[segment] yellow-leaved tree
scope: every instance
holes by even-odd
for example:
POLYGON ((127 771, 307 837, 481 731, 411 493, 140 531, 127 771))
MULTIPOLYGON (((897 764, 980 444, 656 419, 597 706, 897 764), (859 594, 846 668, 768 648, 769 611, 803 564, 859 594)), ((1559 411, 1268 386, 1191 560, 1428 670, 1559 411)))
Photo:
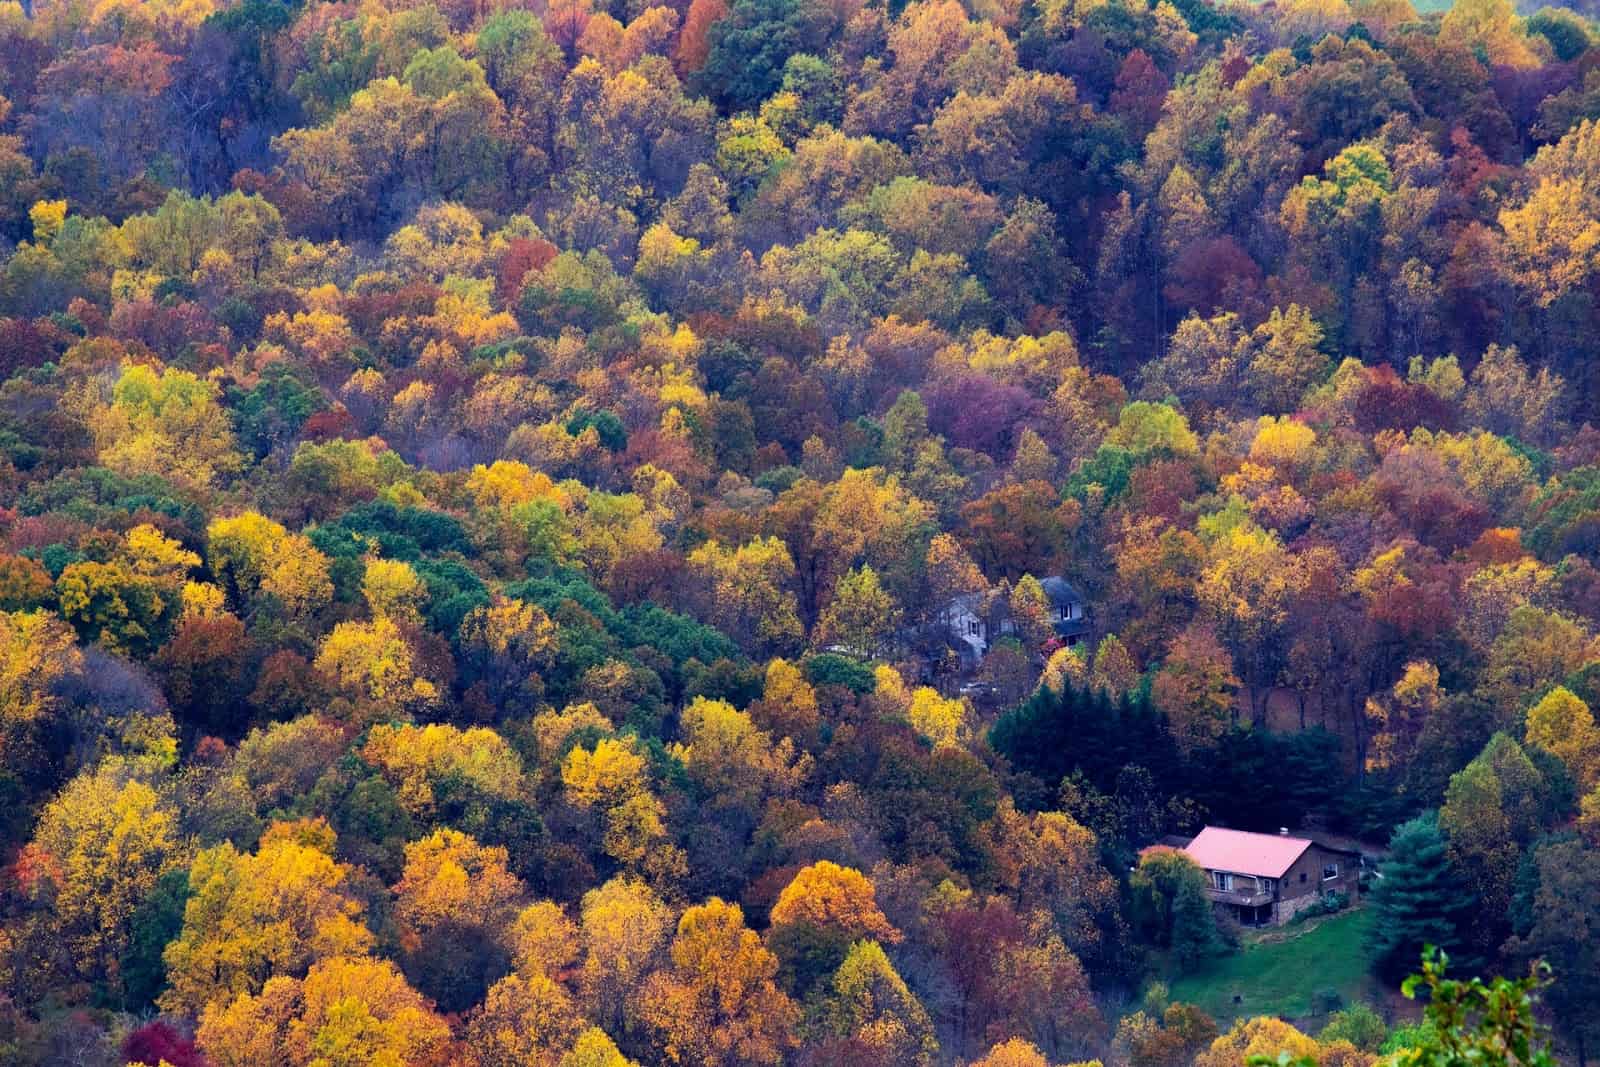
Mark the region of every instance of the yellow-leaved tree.
POLYGON ((219 402, 217 386, 189 372, 171 368, 157 370, 149 365, 125 363, 107 402, 96 404, 90 419, 101 464, 127 475, 153 474, 202 490, 243 468, 243 458, 236 449, 227 412, 219 402))
POLYGON ((457 1055, 448 1024, 406 980, 392 962, 360 956, 341 956, 313 963, 303 979, 281 976, 266 981, 259 994, 243 993, 231 1002, 211 1004, 202 1015, 196 1041, 209 1060, 220 1067, 358 1067, 447 1067, 457 1055))
POLYGON ((362 581, 362 591, 373 617, 387 619, 402 624, 417 624, 427 600, 426 589, 413 568, 403 560, 369 559, 366 565, 362 581))
POLYGON ((921 1066, 933 1063, 939 1049, 931 1019, 924 1007, 897 972, 877 941, 865 940, 854 944, 834 975, 823 1003, 824 1026, 832 1033, 870 1051, 881 1063, 921 1066))
POLYGON ((352 869, 331 857, 332 832, 322 825, 277 824, 264 835, 257 853, 242 854, 229 842, 201 851, 190 868, 190 891, 179 936, 165 949, 169 987, 160 1000, 165 1010, 197 1014, 208 1006, 226 1003, 241 993, 257 994, 272 977, 301 978, 315 961, 365 953, 374 939, 362 922, 364 908, 349 887, 352 869))
POLYGON ((148 783, 129 777, 127 768, 111 760, 97 771, 81 773, 45 808, 34 837, 19 859, 19 870, 29 872, 27 888, 47 905, 48 922, 64 941, 77 975, 88 981, 102 981, 117 989, 120 965, 129 946, 137 910, 152 894, 159 878, 180 863, 183 850, 175 814, 148 783))
POLYGON ((859 871, 823 859, 800 870, 782 891, 771 909, 767 941, 797 992, 803 992, 833 972, 843 962, 852 944, 865 938, 884 943, 898 943, 902 936, 878 906, 874 883, 859 871))
POLYGON ((876 901, 876 890, 872 882, 859 871, 823 859, 799 871, 780 894, 771 911, 771 925, 774 930, 801 924, 835 933, 847 941, 866 937, 892 942, 900 940, 900 934, 889 922, 876 901))
POLYGON ((882 585, 876 572, 868 564, 845 573, 836 584, 831 599, 822 611, 813 634, 814 643, 820 646, 836 644, 863 655, 871 655, 897 627, 903 614, 891 595, 882 585))
POLYGON ((560 1059, 557 1067, 639 1067, 637 1062, 623 1055, 609 1036, 602 1030, 596 1027, 590 1027, 579 1036, 572 1049, 560 1059))
POLYGON ((671 928, 672 911, 650 887, 638 879, 617 877, 586 893, 581 901, 581 938, 584 948, 579 978, 582 993, 593 1015, 609 1032, 620 1033, 629 1021, 628 1008, 635 1003, 634 994, 651 969, 671 928))
POLYGON ((913 728, 936 746, 957 745, 966 739, 968 732, 968 706, 963 698, 945 698, 931 687, 923 686, 913 691, 906 713, 913 728))
POLYGON ((468 1019, 468 1037, 484 1067, 558 1067, 565 1054, 585 1044, 580 1033, 584 1025, 581 1009, 567 983, 568 972, 578 953, 579 929, 556 903, 541 900, 522 908, 506 934, 514 971, 497 981, 488 991, 483 1003, 468 1019))
POLYGON ((1228 1032, 1216 1038, 1212 1045, 1195 1058, 1195 1067, 1243 1067, 1256 1055, 1275 1060, 1282 1053, 1287 1053, 1291 1059, 1308 1058, 1316 1062, 1319 1052, 1318 1043, 1288 1023, 1270 1016, 1238 1020, 1228 1032))
POLYGON ((1537 745, 1559 758, 1566 766, 1583 791, 1592 788, 1600 777, 1600 730, 1588 705, 1579 697, 1563 686, 1556 686, 1530 709, 1527 716, 1526 739, 1529 744, 1537 745))
POLYGON ((394 886, 396 922, 407 976, 445 1011, 460 1012, 480 1002, 506 959, 504 938, 525 891, 519 879, 508 870, 509 854, 504 847, 483 845, 460 831, 446 828, 405 846, 405 862, 401 880, 394 886))
POLYGON ((769 792, 788 792, 802 780, 810 765, 809 756, 796 756, 793 742, 785 737, 775 744, 770 736, 755 725, 750 716, 725 701, 696 696, 679 719, 683 742, 672 746, 671 753, 683 762, 690 776, 713 802, 754 807, 769 792))
POLYGON ((448 724, 429 724, 425 726, 381 724, 372 728, 360 753, 363 759, 380 769, 395 788, 403 808, 422 817, 432 817, 436 800, 435 787, 447 780, 455 790, 465 789, 485 800, 512 801, 525 795, 528 787, 519 756, 500 734, 481 726, 464 730, 448 724))
POLYGON ((972 1067, 1051 1067, 1043 1054, 1031 1043, 1021 1038, 1012 1038, 995 1046, 984 1056, 973 1062, 972 1067))
POLYGON ((539 671, 552 658, 556 643, 556 626, 547 613, 536 605, 497 595, 488 604, 474 609, 463 618, 458 631, 459 661, 465 680, 477 687, 496 709, 504 713, 533 705, 544 691, 539 671))
POLYGON ((401 880, 395 887, 395 917, 400 929, 402 947, 413 952, 438 931, 474 927, 493 936, 509 924, 524 890, 519 880, 507 869, 508 853, 504 847, 481 845, 468 835, 446 828, 405 846, 405 864, 401 880))
POLYGON ((72 629, 55 614, 43 610, 27 612, 0 612, 0 765, 16 769, 42 768, 41 733, 61 710, 62 702, 55 688, 57 683, 81 670, 83 660, 72 629))
POLYGON ((794 596, 787 587, 795 575, 795 563, 780 539, 758 537, 739 547, 729 548, 711 540, 695 549, 687 558, 691 571, 705 583, 708 619, 747 648, 768 650, 781 649, 799 639, 803 632, 794 596))
POLYGON ((65 199, 59 200, 43 200, 35 202, 28 212, 33 234, 33 241, 39 245, 48 245, 62 229, 66 218, 68 205, 65 199))
POLYGON ((592 748, 574 747, 563 762, 561 776, 568 799, 579 808, 599 810, 604 824, 602 847, 605 853, 633 874, 647 874, 654 879, 672 879, 686 871, 686 860, 682 849, 672 843, 665 826, 666 806, 651 792, 648 761, 634 739, 602 738, 592 748))
POLYGON ((787 1050, 797 1045, 798 1008, 775 982, 779 961, 746 926, 741 908, 715 897, 703 904, 685 910, 670 949, 670 966, 652 975, 641 994, 638 1009, 667 1063, 706 1067, 783 1063, 787 1050))
POLYGON ((329 560, 304 534, 292 534, 281 525, 253 510, 213 520, 207 528, 207 563, 241 610, 252 605, 259 594, 274 596, 292 617, 302 618, 326 605, 333 595, 329 560))
POLYGON ((411 646, 395 623, 385 616, 366 622, 339 623, 321 642, 314 666, 333 683, 342 701, 338 709, 329 708, 331 713, 352 724, 361 725, 392 719, 405 719, 436 702, 440 693, 436 684, 420 672, 411 646))
MULTIPOLYGON (((1510 274, 1517 286, 1540 308, 1548 307, 1586 283, 1600 265, 1600 181, 1592 167, 1600 147, 1600 124, 1586 120, 1568 131, 1557 144, 1544 147, 1527 166, 1531 183, 1524 198, 1501 209, 1498 219, 1510 274)), ((1473 8, 1497 7, 1509 15, 1511 6, 1503 0, 1477 0, 1473 8)), ((1473 22, 1493 27, 1492 31, 1504 35, 1500 22, 1481 19, 1473 22)))

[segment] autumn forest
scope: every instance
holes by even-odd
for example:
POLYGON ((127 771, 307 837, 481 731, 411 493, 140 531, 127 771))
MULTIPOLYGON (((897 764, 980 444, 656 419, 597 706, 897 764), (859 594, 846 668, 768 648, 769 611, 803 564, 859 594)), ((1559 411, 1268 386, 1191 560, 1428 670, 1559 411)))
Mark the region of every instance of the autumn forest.
POLYGON ((0 1064, 114 1067, 1552 1067, 1600 1055, 1600 32, 1584 8, 1373 0, 0 0, 0 1064), (1325 858, 1314 875, 1207 858, 1201 840, 1325 858))

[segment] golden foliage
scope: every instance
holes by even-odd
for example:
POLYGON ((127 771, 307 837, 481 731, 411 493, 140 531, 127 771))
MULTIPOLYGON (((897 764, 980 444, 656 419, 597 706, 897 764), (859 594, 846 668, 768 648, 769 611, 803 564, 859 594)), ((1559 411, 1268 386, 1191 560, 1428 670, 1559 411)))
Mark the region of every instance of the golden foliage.
POLYGON ((1553 754, 1565 764, 1582 791, 1588 791, 1600 778, 1600 730, 1588 705, 1564 686, 1556 686, 1527 712, 1526 740, 1553 754))
POLYGON ((968 736, 968 707, 964 698, 944 698, 934 688, 923 686, 913 690, 906 714, 912 726, 917 732, 936 746, 960 745, 968 736))
POLYGON ((562 766, 562 781, 571 802, 583 807, 613 807, 648 789, 647 761, 631 741, 608 738, 598 741, 592 749, 579 747, 569 752, 562 766))
POLYGON ((462 730, 449 724, 429 724, 424 726, 380 724, 372 728, 360 753, 363 759, 381 768, 396 787, 400 801, 407 809, 422 815, 431 812, 434 802, 434 784, 446 779, 465 784, 483 796, 509 800, 524 795, 526 784, 519 756, 496 731, 481 727, 462 730))
POLYGON ((477 1067, 559 1067, 560 1059, 578 1037, 584 1025, 582 1013, 568 991, 552 978, 542 975, 511 974, 497 981, 489 990, 483 1003, 471 1015, 465 1028, 477 1067))
POLYGON ((1291 1058, 1308 1057, 1315 1061, 1319 1051, 1316 1041, 1282 1020, 1265 1017, 1238 1020, 1227 1033, 1217 1037, 1210 1047, 1195 1058, 1195 1067, 1244 1067, 1252 1056, 1276 1057, 1286 1051, 1291 1058))
POLYGON ((400 927, 402 944, 414 952, 431 932, 441 928, 477 927, 496 934, 507 925, 523 892, 522 883, 507 869, 508 853, 504 847, 482 845, 468 835, 446 828, 405 846, 405 864, 400 881, 395 886, 396 904, 395 917, 400 927))
POLYGON ((352 869, 320 849, 291 840, 266 841, 256 854, 241 854, 228 842, 200 852, 189 872, 190 891, 181 931, 165 950, 169 987, 160 1000, 166 1010, 196 1012, 211 1005, 225 1003, 237 995, 259 993, 270 977, 301 977, 314 961, 365 952, 374 939, 361 922, 363 907, 347 888, 352 869))
POLYGON ((755 726, 749 715, 734 708, 725 701, 696 697, 682 713, 679 732, 685 741, 670 748, 673 755, 684 763, 690 775, 709 795, 735 803, 754 805, 769 791, 785 792, 799 785, 810 767, 809 755, 796 755, 793 742, 786 737, 774 744, 770 736, 755 726))
POLYGON ((403 561, 379 559, 367 560, 362 580, 362 591, 373 617, 393 620, 399 623, 415 623, 420 621, 421 611, 427 600, 426 590, 413 568, 403 561))
POLYGON ((362 957, 342 956, 313 963, 304 979, 273 977, 256 996, 246 992, 227 1005, 210 1005, 201 1016, 197 1044, 217 1067, 446 1067, 454 1052, 449 1026, 405 980, 393 963, 362 957))
POLYGON ((1033 1044, 1021 1038, 1013 1038, 995 1046, 984 1056, 972 1063, 971 1067, 1051 1067, 1046 1059, 1033 1044))
POLYGON ((774 928, 798 924, 805 924, 838 933, 851 940, 867 937, 893 943, 900 939, 900 933, 893 927, 877 904, 875 887, 867 877, 856 870, 823 859, 799 871, 780 894, 771 911, 771 923, 774 928))
POLYGON ((321 642, 315 662, 316 669, 327 677, 350 702, 350 714, 356 725, 397 717, 404 718, 435 701, 439 692, 434 683, 417 672, 411 648, 392 620, 380 617, 370 622, 347 622, 338 624, 321 642))
POLYGON ((121 375, 113 387, 109 403, 97 406, 90 418, 102 464, 127 475, 156 474, 203 490, 243 467, 243 457, 235 450, 230 419, 219 403, 216 386, 188 372, 171 368, 158 371, 144 364, 124 364, 121 375))
POLYGON ((55 615, 45 611, 0 612, 0 756, 8 767, 24 766, 36 757, 37 729, 59 709, 60 699, 54 688, 59 681, 80 671, 83 660, 71 628, 55 615))
POLYGON ((780 1064, 786 1050, 798 1044, 794 1031, 800 1011, 774 981, 779 963, 754 932, 745 927, 739 906, 715 898, 684 911, 670 949, 671 967, 653 975, 641 994, 639 1012, 658 1040, 666 1062, 701 1067, 732 1067, 739 1064, 780 1064))
POLYGON ((139 780, 126 780, 113 764, 78 776, 46 807, 22 861, 29 867, 49 872, 49 923, 65 941, 80 976, 117 982, 119 964, 130 941, 135 910, 152 894, 159 876, 176 866, 181 852, 177 819, 151 786, 139 780))

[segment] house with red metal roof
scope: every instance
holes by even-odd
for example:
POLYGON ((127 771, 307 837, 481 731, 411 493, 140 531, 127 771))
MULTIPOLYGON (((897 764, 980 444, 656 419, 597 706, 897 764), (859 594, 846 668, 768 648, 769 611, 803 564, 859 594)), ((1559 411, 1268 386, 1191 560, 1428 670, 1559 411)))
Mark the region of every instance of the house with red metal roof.
POLYGON ((1306 837, 1290 836, 1286 829, 1275 835, 1207 826, 1182 849, 1206 872, 1209 895, 1214 904, 1245 925, 1277 925, 1334 892, 1354 897, 1358 887, 1361 861, 1360 852, 1327 845, 1306 837))

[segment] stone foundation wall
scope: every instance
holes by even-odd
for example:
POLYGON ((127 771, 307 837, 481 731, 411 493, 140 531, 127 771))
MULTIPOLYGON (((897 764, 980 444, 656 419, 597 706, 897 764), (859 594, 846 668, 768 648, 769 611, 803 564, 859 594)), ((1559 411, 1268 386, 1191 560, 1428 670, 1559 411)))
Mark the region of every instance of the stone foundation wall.
POLYGON ((1280 901, 1275 905, 1275 923, 1280 925, 1288 922, 1300 912, 1318 903, 1321 899, 1321 895, 1313 892, 1304 894, 1300 896, 1280 901))

